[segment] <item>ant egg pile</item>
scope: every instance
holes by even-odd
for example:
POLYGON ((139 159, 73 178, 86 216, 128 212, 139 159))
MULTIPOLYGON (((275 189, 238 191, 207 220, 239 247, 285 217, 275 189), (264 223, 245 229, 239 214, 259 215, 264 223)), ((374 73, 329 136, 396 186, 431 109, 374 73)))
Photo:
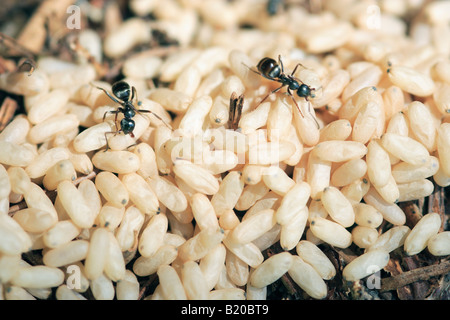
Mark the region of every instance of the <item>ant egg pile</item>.
POLYGON ((0 134, 0 297, 8 299, 156 299, 266 299, 270 285, 286 276, 309 298, 326 299, 330 282, 339 272, 345 281, 358 281, 386 267, 393 251, 399 248, 411 256, 427 250, 434 256, 450 255, 450 232, 444 229, 445 215, 430 211, 410 226, 399 203, 423 198, 432 194, 436 186, 447 187, 450 183, 450 41, 450 2, 400 1, 323 1, 322 10, 312 13, 299 5, 280 7, 276 15, 269 15, 266 1, 174 1, 136 1, 129 2, 133 15, 102 38, 90 29, 79 30, 79 43, 98 61, 123 57, 135 47, 151 40, 151 30, 160 29, 179 42, 178 48, 163 55, 141 54, 128 55, 121 67, 123 80, 136 88, 134 107, 153 113, 136 113, 134 134, 104 134, 118 131, 123 114, 105 113, 120 108, 98 86, 112 93, 110 83, 100 80, 93 61, 68 62, 49 56, 40 58, 33 73, 12 72, 0 75, 0 89, 23 96, 26 114, 17 115, 0 134), (286 93, 286 87, 259 101, 282 84, 254 73, 260 59, 281 57, 287 75, 300 63, 294 78, 316 90, 310 100, 286 93), (326 247, 342 250, 349 247, 359 255, 339 269, 322 250, 326 247), (404 17, 424 6, 420 16, 407 27, 404 17), (30 252, 42 258, 33 264, 22 257, 30 252), (152 290, 143 290, 142 283, 152 280, 152 290), (234 103, 241 113, 236 117, 229 107, 234 103), (239 104, 231 97, 243 97, 239 104))

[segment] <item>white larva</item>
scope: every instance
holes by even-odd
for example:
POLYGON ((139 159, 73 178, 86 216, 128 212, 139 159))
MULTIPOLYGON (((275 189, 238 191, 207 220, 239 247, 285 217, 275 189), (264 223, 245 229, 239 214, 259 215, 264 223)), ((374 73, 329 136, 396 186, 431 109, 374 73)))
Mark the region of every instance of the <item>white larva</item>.
POLYGON ((98 228, 92 233, 88 250, 85 261, 85 273, 88 279, 93 280, 99 278, 103 273, 107 259, 109 251, 109 239, 108 230, 104 228, 98 228))
POLYGON ((118 300, 138 300, 139 296, 140 286, 136 276, 130 270, 126 270, 124 278, 117 282, 116 287, 116 296, 118 300))
POLYGON ((409 255, 413 255, 418 253, 425 249, 430 238, 437 234, 441 225, 441 219, 439 214, 432 212, 424 215, 414 227, 408 235, 405 240, 404 244, 404 248, 405 252, 409 255))
POLYGON ((394 66, 388 69, 388 74, 389 78, 393 84, 399 87, 405 91, 412 94, 422 97, 430 95, 434 92, 435 88, 434 82, 429 76, 409 67, 403 66, 394 66))
POLYGON ((44 254, 43 259, 44 264, 48 266, 55 267, 59 267, 71 264, 75 262, 84 260, 87 255, 89 244, 89 242, 85 240, 75 240, 62 245, 49 251, 44 254))
POLYGON ((219 183, 217 179, 208 171, 200 166, 190 162, 186 160, 176 160, 173 164, 173 170, 176 175, 197 191, 205 194, 210 195, 217 193, 219 189, 219 183))
POLYGON ((408 226, 397 226, 388 230, 380 235, 377 239, 371 246, 366 249, 367 251, 378 249, 383 249, 389 253, 396 249, 404 244, 405 239, 411 230, 408 226))
POLYGON ((152 215, 157 213, 160 211, 158 198, 153 190, 149 184, 146 180, 136 173, 129 173, 122 176, 121 180, 128 192, 130 199, 140 210, 146 214, 152 215))
POLYGON ((285 195, 282 199, 280 205, 277 210, 275 214, 276 219, 278 224, 284 225, 288 223, 306 204, 310 196, 311 189, 308 183, 304 182, 299 182, 290 189, 285 195))
POLYGON ((284 274, 289 270, 292 264, 292 255, 288 252, 283 252, 271 256, 255 269, 252 274, 249 281, 252 286, 257 288, 261 288, 269 285, 277 280, 284 274))
POLYGON ((383 268, 388 264, 389 260, 389 253, 382 249, 375 249, 367 252, 351 261, 348 265, 346 265, 343 271, 343 277, 348 281, 356 281, 376 272, 377 272, 383 268))
POLYGON ((338 162, 342 162, 363 157, 367 152, 367 147, 363 143, 355 141, 346 141, 332 140, 322 142, 316 145, 312 152, 320 159, 324 161, 338 162))
POLYGON ((271 229, 275 225, 274 213, 274 209, 267 209, 259 211, 250 217, 244 220, 237 226, 232 230, 229 236, 230 241, 243 244, 248 243, 254 240, 263 234, 271 229))
POLYGON ((333 220, 337 222, 346 228, 351 226, 355 221, 355 216, 353 208, 351 202, 335 187, 330 186, 324 189, 321 198, 322 204, 333 220))
MULTIPOLYGON (((281 247, 285 250, 288 251, 292 249, 296 246, 303 235, 305 229, 307 224, 308 218, 308 209, 305 205, 287 224, 281 226, 281 229, 279 233, 280 243, 281 247)), ((275 225, 272 229, 276 228, 279 225, 275 225)), ((277 233, 274 234, 277 235, 277 233)))
POLYGON ((296 251, 299 257, 303 259, 307 263, 311 265, 319 274, 324 280, 329 280, 333 278, 336 274, 336 270, 332 263, 322 250, 313 243, 306 240, 301 240, 296 246, 296 251))
POLYGON ((11 280, 11 283, 14 285, 27 288, 45 288, 56 287, 63 283, 64 279, 64 273, 59 269, 55 267, 43 266, 36 266, 22 267, 17 270, 17 272, 11 280))
POLYGON ((431 237, 427 243, 427 247, 430 253, 436 256, 445 256, 450 254, 450 233, 449 231, 445 231, 437 234, 431 237))
POLYGON ((381 145, 391 154, 405 162, 415 165, 425 164, 427 160, 430 155, 427 149, 419 142, 409 137, 396 134, 392 133, 385 133, 381 138, 381 145))
POLYGON ((294 180, 288 176, 284 170, 277 166, 270 166, 263 172, 262 179, 268 188, 274 192, 280 195, 284 196, 295 184, 294 180))
POLYGON ((166 215, 162 213, 154 215, 153 216, 145 227, 139 239, 138 249, 141 255, 145 257, 149 257, 153 255, 159 248, 163 243, 164 234, 167 232, 168 226, 168 219, 166 215))
POLYGON ((352 237, 350 232, 345 229, 344 227, 337 223, 326 219, 321 217, 316 217, 311 220, 310 224, 310 228, 314 235, 320 239, 334 246, 341 248, 346 248, 351 245, 352 241, 352 237))
POLYGON ((390 178, 391 172, 391 166, 390 162, 389 155, 381 146, 378 140, 372 140, 367 144, 368 151, 366 157, 367 168, 367 172, 369 179, 374 186, 382 187, 387 184, 390 178))
POLYGON ((406 221, 406 217, 403 211, 398 205, 394 203, 390 203, 383 199, 377 191, 372 187, 368 191, 363 197, 365 203, 372 206, 380 212, 385 220, 395 225, 403 225, 406 221))
POLYGON ((159 267, 157 273, 164 298, 168 300, 186 300, 187 296, 180 278, 177 273, 177 272, 173 267, 166 265, 159 267))
POLYGON ((326 297, 327 291, 327 285, 316 270, 309 264, 304 261, 298 256, 292 256, 292 264, 288 272, 292 278, 308 295, 315 299, 322 299, 326 297))

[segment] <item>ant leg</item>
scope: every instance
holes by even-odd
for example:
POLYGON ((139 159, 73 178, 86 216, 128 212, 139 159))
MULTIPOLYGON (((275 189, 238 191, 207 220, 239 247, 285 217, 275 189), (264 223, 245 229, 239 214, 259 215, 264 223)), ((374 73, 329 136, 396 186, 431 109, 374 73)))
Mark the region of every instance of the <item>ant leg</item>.
POLYGON ((300 66, 306 69, 306 68, 303 64, 299 63, 298 63, 293 70, 291 74, 291 76, 295 76, 294 75, 298 67, 300 66))
POLYGON ((291 97, 299 112, 302 117, 304 118, 304 115, 295 99, 291 92, 289 90, 289 94, 291 97))
POLYGON ((166 123, 160 116, 153 112, 152 111, 143 109, 144 110, 135 110, 139 113, 149 113, 156 117, 159 120, 170 129, 172 129, 171 126, 166 123))
POLYGON ((315 122, 318 129, 320 129, 320 126, 316 118, 311 112, 311 102, 307 99, 305 98, 307 102, 308 100, 308 111, 311 116, 315 122))
POLYGON ((119 104, 123 104, 115 98, 107 91, 103 88, 96 86, 95 87, 101 90, 106 93, 109 98, 115 102, 119 104))
POLYGON ((131 148, 137 145, 137 142, 134 143, 127 147, 127 151, 130 147, 131 148))
POLYGON ((103 121, 105 121, 105 118, 107 113, 111 113, 115 114, 115 118, 114 121, 116 129, 116 131, 120 131, 119 130, 117 123, 118 114, 124 112, 124 109, 122 108, 118 108, 117 110, 111 111, 107 111, 105 112, 103 117, 103 121))
POLYGON ((106 147, 105 152, 109 150, 110 149, 108 141, 107 134, 114 134, 114 135, 118 133, 119 131, 113 131, 109 132, 105 132, 104 134, 106 142, 106 147))
POLYGON ((266 95, 258 104, 255 108, 255 109, 261 104, 272 94, 277 92, 286 85, 284 85, 283 83, 283 85, 275 89, 266 95))
POLYGON ((134 86, 132 88, 132 95, 131 100, 132 102, 135 96, 138 104, 139 103, 138 99, 137 92, 134 86))
POLYGON ((115 111, 110 110, 108 111, 106 111, 103 116, 103 121, 105 121, 106 115, 106 114, 111 113, 116 114, 116 120, 117 118, 118 113, 122 112, 119 110, 113 110, 115 111))
POLYGON ((281 70, 283 74, 284 72, 284 67, 281 57, 281 55, 278 55, 278 59, 279 65, 281 66, 281 70))
POLYGON ((261 76, 266 77, 260 73, 260 72, 253 69, 247 65, 246 66, 243 62, 244 66, 245 66, 251 71, 261 76))
POLYGON ((284 68, 283 63, 281 57, 281 55, 278 56, 279 65, 281 66, 281 70, 284 75, 284 68))

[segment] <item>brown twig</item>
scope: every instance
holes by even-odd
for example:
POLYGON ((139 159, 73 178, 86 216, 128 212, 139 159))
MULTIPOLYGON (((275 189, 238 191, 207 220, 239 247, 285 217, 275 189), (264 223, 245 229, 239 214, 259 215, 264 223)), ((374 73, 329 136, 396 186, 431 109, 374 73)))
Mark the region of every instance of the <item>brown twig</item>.
POLYGON ((447 217, 446 218, 445 201, 445 197, 444 188, 443 188, 439 186, 434 182, 434 189, 433 193, 429 196, 428 201, 428 212, 435 212, 439 214, 441 218, 442 223, 439 232, 445 231, 444 230, 445 226, 447 217))
MULTIPOLYGON (((401 268, 400 261, 400 257, 393 255, 389 261, 388 265, 383 269, 388 272, 393 276, 391 277, 393 277, 397 276, 403 273, 402 266, 401 268)), ((396 290, 398 296, 400 300, 413 300, 413 295, 412 290, 409 285, 404 285, 406 286, 399 286, 396 290)))
POLYGON ((34 53, 26 48, 26 47, 22 45, 15 39, 5 34, 0 32, 0 43, 10 50, 8 53, 9 54, 13 56, 18 56, 23 55, 27 58, 31 60, 34 60, 34 53))
MULTIPOLYGON (((413 293, 414 299, 418 299, 420 300, 424 298, 430 287, 430 281, 427 281, 419 280, 412 283, 411 286, 413 290, 413 293)), ((404 255, 403 260, 404 264, 407 266, 408 270, 414 270, 418 269, 421 264, 421 263, 418 256, 416 255, 412 256, 408 256, 404 255)))
POLYGON ((43 1, 30 19, 18 38, 18 43, 33 53, 38 53, 43 49, 47 36, 46 23, 50 20, 56 19, 57 20, 62 19, 66 14, 67 8, 75 2, 75 0, 46 0, 43 1))
POLYGON ((405 272, 393 277, 385 278, 381 280, 381 292, 395 290, 406 285, 416 282, 416 281, 427 280, 433 277, 445 274, 450 272, 450 261, 446 260, 438 264, 415 269, 410 271, 405 272))
POLYGON ((6 97, 3 102, 0 108, 0 132, 3 130, 12 119, 18 107, 18 103, 14 100, 9 97, 6 97))

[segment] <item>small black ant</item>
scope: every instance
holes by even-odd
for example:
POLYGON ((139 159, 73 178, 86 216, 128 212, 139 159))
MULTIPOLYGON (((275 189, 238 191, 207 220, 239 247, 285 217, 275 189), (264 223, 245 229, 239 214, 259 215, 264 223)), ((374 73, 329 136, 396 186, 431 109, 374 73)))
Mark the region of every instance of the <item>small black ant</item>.
MULTIPOLYGON (((313 98, 315 97, 314 92, 316 89, 310 87, 294 76, 295 73, 298 67, 301 66, 305 68, 301 63, 298 63, 290 75, 286 75, 284 72, 284 68, 280 54, 278 57, 278 64, 273 58, 266 57, 259 61, 257 67, 258 71, 256 71, 251 68, 249 69, 267 79, 281 83, 281 86, 277 88, 269 93, 259 102, 258 106, 264 101, 272 94, 277 92, 284 87, 287 86, 287 92, 291 97, 302 117, 304 117, 303 113, 295 100, 291 90, 296 92, 299 97, 304 98, 309 102, 309 97, 313 98)), ((315 118, 314 118, 318 127, 320 127, 315 118)))
MULTIPOLYGON (((163 122, 167 126, 168 126, 163 120, 160 116, 149 110, 142 110, 136 109, 133 103, 134 98, 138 99, 136 90, 134 86, 130 86, 127 82, 123 81, 117 81, 112 86, 112 90, 113 96, 107 91, 101 87, 95 86, 100 90, 104 91, 111 100, 121 105, 117 110, 110 110, 105 112, 103 116, 103 122, 105 119, 107 113, 111 113, 115 114, 115 121, 116 131, 108 132, 105 133, 106 145, 106 152, 109 148, 107 134, 116 134, 122 132, 126 135, 127 134, 134 138, 133 130, 135 129, 135 122, 132 118, 138 113, 150 113, 163 122), (120 122, 120 130, 118 127, 117 122, 118 114, 121 113, 125 116, 120 122)), ((141 102, 139 100, 138 104, 139 106, 141 102)))

